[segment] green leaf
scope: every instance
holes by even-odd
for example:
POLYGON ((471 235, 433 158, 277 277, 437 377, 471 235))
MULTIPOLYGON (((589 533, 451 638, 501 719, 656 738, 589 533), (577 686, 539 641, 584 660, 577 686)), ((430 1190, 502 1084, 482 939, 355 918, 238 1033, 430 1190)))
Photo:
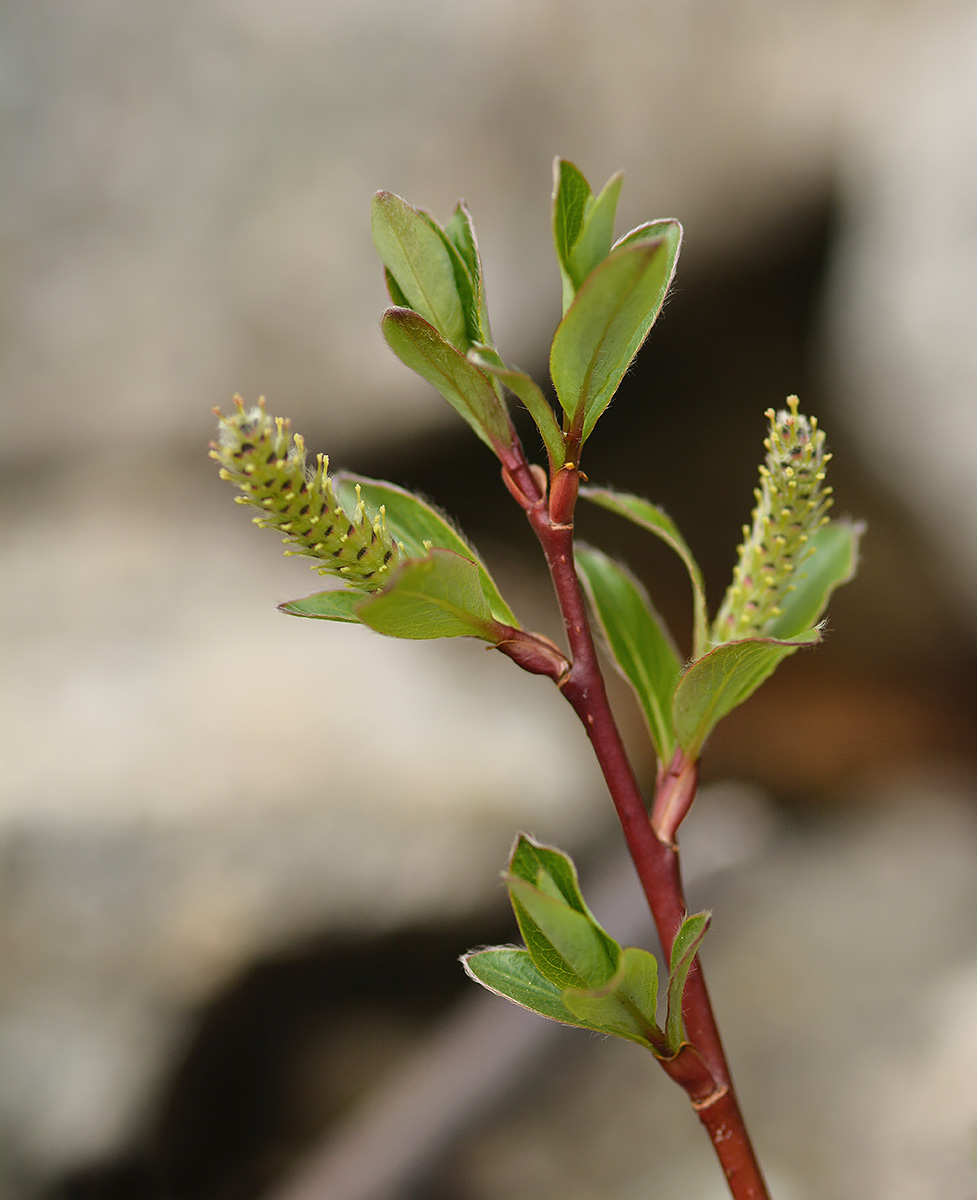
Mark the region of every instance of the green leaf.
POLYGON ((380 633, 400 638, 423 639, 470 636, 496 643, 505 631, 493 618, 481 586, 478 564, 448 549, 433 548, 425 558, 407 560, 397 568, 383 591, 360 601, 355 610, 363 623, 380 633))
POLYGON ((507 880, 513 907, 528 949, 498 947, 469 954, 463 960, 469 973, 493 991, 553 1019, 633 1040, 660 1053, 666 1051, 665 1037, 656 1022, 658 964, 649 952, 633 947, 623 950, 596 922, 583 900, 572 861, 563 853, 520 834, 512 852, 507 880))
POLYGON ((683 231, 681 224, 676 220, 669 218, 644 223, 631 230, 620 238, 612 248, 614 250, 641 242, 656 241, 662 238, 665 242, 671 262, 671 271, 674 272, 682 241, 683 231))
POLYGON ((815 624, 825 612, 831 595, 836 588, 850 581, 857 571, 860 539, 865 529, 864 524, 840 520, 830 522, 819 529, 811 540, 816 550, 804 563, 795 576, 794 587, 780 604, 781 614, 773 623, 769 631, 770 637, 789 638, 815 624))
POLYGON ((538 842, 524 834, 519 834, 511 852, 508 871, 509 875, 538 887, 555 898, 564 900, 574 910, 587 916, 591 915, 580 891, 576 869, 570 857, 557 849, 538 842))
POLYGON ((407 297, 402 291, 390 271, 385 266, 384 271, 385 281, 390 298, 394 306, 409 308, 411 307, 407 297))
POLYGON ((580 890, 577 872, 572 859, 562 851, 538 842, 524 834, 519 834, 510 857, 508 876, 529 883, 553 898, 566 903, 570 908, 586 917, 598 932, 603 941, 608 957, 616 961, 620 947, 601 927, 587 905, 580 890))
POLYGON ((708 621, 704 585, 701 571, 686 542, 669 516, 659 507, 634 495, 603 488, 585 488, 580 488, 580 495, 590 501, 629 520, 659 538, 672 548, 684 563, 692 585, 693 605, 693 642, 695 659, 704 654, 708 645, 708 621))
MULTIPOLYGON (((509 875, 533 885, 557 900, 563 900, 576 912, 580 912, 596 926, 597 921, 583 896, 573 859, 554 846, 547 846, 522 832, 516 840, 509 858, 509 875)), ((608 954, 616 954, 617 942, 605 935, 608 954)))
POLYGON ((526 949, 502 946, 469 952, 462 957, 463 966, 470 976, 489 990, 527 1009, 564 1024, 585 1028, 594 1028, 573 1014, 563 1003, 562 989, 541 975, 526 949))
POLYGON ((645 961, 639 966, 629 956, 643 956, 656 971, 650 978, 655 981, 657 964, 646 951, 630 948, 623 952, 622 966, 615 978, 618 983, 618 997, 576 989, 562 989, 541 975, 526 949, 501 946, 470 952, 462 957, 463 966, 469 976, 492 992, 540 1015, 567 1025, 621 1037, 652 1048, 663 1045, 664 1037, 652 1018, 649 1024, 643 1008, 637 1008, 627 995, 628 979, 639 971, 647 981, 649 975, 645 961))
POLYGON ((371 479, 340 471, 332 477, 333 489, 341 505, 349 512, 354 511, 357 501, 356 486, 360 486, 360 494, 367 507, 375 511, 383 508, 387 528, 392 537, 403 545, 408 558, 424 558, 432 547, 450 550, 477 563, 482 591, 494 619, 519 629, 519 623, 501 595, 497 586, 475 550, 440 511, 424 499, 391 483, 371 479))
POLYGON ((647 1025, 638 1016, 623 1005, 612 992, 586 990, 569 987, 562 992, 564 1004, 581 1026, 609 1035, 636 1042, 647 1047, 652 1046, 647 1025))
POLYGON ((706 739, 719 720, 744 701, 768 678, 782 661, 801 647, 819 642, 822 634, 817 627, 789 639, 753 639, 724 643, 692 663, 680 680, 674 694, 672 710, 674 727, 679 743, 689 758, 697 758, 706 739))
POLYGON ((441 233, 429 218, 392 193, 381 191, 374 196, 372 206, 372 228, 374 244, 383 264, 393 277, 408 306, 432 324, 451 345, 467 347, 464 306, 458 291, 454 261, 441 233))
POLYGON ((685 917, 674 940, 670 958, 666 1036, 669 1048, 674 1055, 685 1039, 682 1011, 682 1003, 687 978, 711 919, 711 914, 704 912, 685 917))
MULTIPOLYGON (((620 1037, 651 1048, 664 1046, 664 1038, 656 1023, 653 1009, 650 1019, 623 990, 627 971, 625 955, 648 953, 632 949, 624 952, 617 972, 602 988, 589 990, 572 987, 564 988, 563 1001, 569 1011, 589 1027, 606 1034, 620 1037)), ((655 969, 657 979, 657 963, 655 969)))
POLYGON ((557 158, 554 162, 553 227, 555 247, 563 284, 563 308, 564 314, 572 302, 576 290, 572 270, 571 259, 573 248, 578 239, 592 194, 589 183, 576 166, 567 160, 557 158))
POLYGON ((631 947, 622 951, 618 972, 602 988, 587 990, 569 987, 563 991, 563 1002, 572 1013, 589 1027, 601 1032, 630 1040, 657 1051, 666 1049, 665 1037, 656 1022, 657 978, 657 963, 653 955, 642 949, 631 947))
POLYGON ((470 280, 473 298, 473 321, 471 325, 471 341, 492 344, 481 260, 471 214, 464 202, 460 201, 451 217, 444 227, 444 232, 463 260, 470 280))
POLYGON ((544 443, 551 469, 555 470, 562 466, 564 459, 564 437, 552 408, 535 381, 527 373, 506 367, 492 350, 493 357, 489 357, 489 347, 475 345, 469 353, 469 358, 481 369, 500 381, 521 400, 534 420, 544 443))
POLYGON ((618 997, 622 1002, 632 1006, 641 1013, 646 1022, 656 1027, 656 1018, 658 979, 658 964, 655 956, 646 950, 635 947, 629 947, 622 950, 621 967, 619 971, 621 978, 615 989, 618 997))
POLYGON ((554 386, 572 432, 584 442, 612 398, 660 310, 671 278, 671 266, 666 241, 638 242, 614 251, 590 273, 558 326, 551 348, 550 368, 554 386))
POLYGON ((570 254, 570 271, 576 291, 580 288, 593 269, 608 256, 611 250, 614 224, 624 174, 617 172, 608 182, 597 197, 587 203, 583 223, 570 254))
POLYGON ((506 880, 513 908, 528 950, 542 974, 561 987, 574 986, 586 989, 599 988, 613 975, 618 966, 620 949, 591 918, 570 907, 562 898, 557 898, 521 879, 510 875, 506 880))
POLYGON ((446 340, 431 323, 411 309, 389 308, 382 317, 382 329, 387 342, 402 361, 435 387, 448 402, 469 424, 483 441, 492 448, 511 445, 513 436, 507 413, 489 377, 446 340))
MULTIPOLYGON (((540 897, 566 910, 571 916, 565 932, 568 936, 575 930, 586 946, 595 947, 604 961, 613 964, 607 974, 613 973, 620 955, 620 946, 602 928, 588 908, 580 890, 576 869, 570 857, 557 849, 540 843, 524 834, 519 834, 512 851, 506 879, 517 920, 526 943, 541 968, 546 973, 545 959, 554 971, 556 961, 564 956, 552 945, 552 941, 534 912, 535 896, 524 896, 519 886, 529 888, 540 897), (578 917, 589 926, 590 932, 585 932, 579 922, 574 922, 572 917, 578 917)), ((563 962, 564 975, 556 982, 594 987, 594 981, 583 977, 574 978, 575 970, 570 963, 563 962)), ((551 909, 540 902, 540 911, 546 921, 557 920, 551 909)), ((606 975, 596 982, 603 984, 606 975)))
POLYGON ((278 605, 279 610, 289 615, 353 623, 360 623, 360 619, 354 610, 355 606, 363 597, 363 592, 344 589, 321 592, 298 600, 283 603, 278 605))
POLYGON ((667 631, 638 581, 623 567, 598 550, 579 545, 576 551, 576 562, 609 648, 619 669, 631 685, 643 710, 659 761, 668 764, 674 752, 675 740, 671 714, 672 696, 683 665, 667 631))
POLYGON ((456 348, 466 351, 472 342, 482 340, 478 294, 467 263, 463 255, 444 229, 426 211, 418 210, 419 214, 429 225, 442 242, 451 262, 456 287, 461 304, 464 318, 465 332, 463 339, 455 343, 456 348))

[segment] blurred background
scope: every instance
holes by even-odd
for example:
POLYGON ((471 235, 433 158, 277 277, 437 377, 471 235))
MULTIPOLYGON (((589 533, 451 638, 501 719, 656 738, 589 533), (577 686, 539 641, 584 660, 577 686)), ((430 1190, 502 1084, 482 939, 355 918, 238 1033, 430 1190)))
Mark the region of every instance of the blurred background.
MULTIPOLYGON (((796 391, 829 433, 837 512, 869 520, 861 578, 834 598, 824 647, 794 657, 709 743, 702 800, 683 834, 694 902, 717 911, 704 956, 748 1116, 778 1200, 974 1200, 977 1178, 977 9, 950 0, 604 0, 401 0, 7 1, 0 10, 2 313, 0 823, 0 1198, 231 1200, 630 1200, 723 1195, 710 1152, 683 1100, 639 1049, 545 1026, 467 985, 455 960, 469 946, 513 938, 498 876, 517 828, 575 852, 598 914, 623 941, 650 937, 584 739, 552 688, 471 643, 409 644, 279 616, 273 605, 315 590, 316 577, 251 526, 206 456, 214 406, 261 393, 337 463, 423 491, 460 519, 525 624, 558 633, 530 538, 488 455, 451 411, 387 352, 377 325, 386 298, 369 235, 369 196, 382 186, 444 218, 462 195, 476 216, 497 345, 542 380, 561 295, 549 234, 550 162, 556 153, 574 160, 596 186, 625 168, 619 232, 650 217, 677 216, 687 230, 675 289, 634 371, 588 447, 587 474, 663 503, 700 556, 714 606, 730 574, 740 526, 749 517, 766 408, 796 391)), ((632 563, 681 637, 689 628, 687 583, 665 552, 597 513, 581 512, 581 533, 632 563)), ((624 689, 620 709, 645 781, 655 770, 624 689)))

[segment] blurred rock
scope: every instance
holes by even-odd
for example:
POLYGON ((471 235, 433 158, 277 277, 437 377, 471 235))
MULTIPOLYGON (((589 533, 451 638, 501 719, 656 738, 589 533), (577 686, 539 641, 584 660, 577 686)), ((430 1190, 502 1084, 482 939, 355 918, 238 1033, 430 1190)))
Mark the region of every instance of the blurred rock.
POLYGON ((879 487, 897 497, 930 539, 954 598, 972 630, 977 631, 977 455, 973 434, 977 395, 977 223, 977 12, 965 5, 956 22, 926 26, 905 62, 901 89, 878 97, 858 113, 845 143, 840 180, 844 217, 826 308, 838 414, 857 435, 879 487))
POLYGON ((958 27, 958 5, 743 0, 710 10, 668 1, 614 0, 606 5, 496 2, 489 18, 480 4, 433 0, 405 5, 201 0, 191 16, 159 0, 140 3, 11 0, 4 10, 4 82, 0 97, 9 146, 0 223, 6 257, 0 380, 9 405, 4 456, 16 458, 31 441, 37 416, 70 422, 72 453, 119 442, 200 442, 210 405, 234 392, 265 393, 306 428, 318 421, 336 452, 363 438, 392 440, 448 417, 384 348, 376 326, 384 297, 369 232, 368 198, 379 187, 391 188, 444 217, 462 193, 473 207, 485 250, 495 332, 503 351, 520 363, 540 359, 560 310, 548 231, 549 162, 556 152, 576 159, 595 182, 626 166, 621 224, 675 214, 687 227, 682 277, 706 260, 764 239, 830 190, 839 139, 869 99, 905 95, 902 68, 923 27, 958 27))
POLYGON ((0 1156, 0 1180, 20 1162, 29 1177, 104 1152, 134 1129, 190 1009, 244 964, 271 948, 322 929, 383 929, 448 910, 455 916, 493 901, 512 836, 521 826, 574 842, 598 820, 600 781, 571 715, 545 680, 522 677, 502 658, 471 643, 398 643, 361 630, 287 619, 271 603, 313 591, 318 580, 299 560, 285 561, 273 536, 260 537, 222 488, 188 484, 160 504, 166 478, 114 476, 120 499, 109 507, 72 478, 41 509, 20 511, 2 533, 0 554, 17 586, 2 593, 2 623, 9 636, 0 699, 0 757, 5 762, 0 810, 0 935, 4 968, 0 989, 0 1139, 11 1139, 11 1153, 0 1156), (63 552, 43 556, 56 513, 63 552))

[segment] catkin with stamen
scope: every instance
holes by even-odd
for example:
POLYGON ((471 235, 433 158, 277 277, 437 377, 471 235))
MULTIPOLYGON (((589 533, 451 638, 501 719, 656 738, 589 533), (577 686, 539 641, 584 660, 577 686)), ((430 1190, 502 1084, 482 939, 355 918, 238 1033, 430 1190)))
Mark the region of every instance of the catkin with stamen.
POLYGON ((814 551, 810 538, 828 520, 827 511, 832 503, 830 487, 825 486, 825 467, 832 455, 825 452, 825 438, 816 421, 798 413, 798 397, 790 396, 785 410, 765 412, 770 423, 769 434, 764 443, 767 453, 761 466, 752 526, 744 526, 737 566, 711 632, 714 643, 767 635, 782 610, 783 601, 794 587, 799 568, 814 551))
POLYGON ((256 525, 276 529, 292 548, 285 553, 313 558, 312 567, 321 574, 337 574, 348 586, 370 591, 382 587, 403 553, 403 547, 387 533, 383 507, 371 514, 358 494, 356 509, 348 514, 336 498, 328 472, 328 459, 320 453, 312 470, 307 469, 305 445, 301 435, 290 435, 289 421, 267 415, 263 397, 254 408, 246 409, 240 396, 234 396, 235 411, 227 416, 214 409, 219 419, 218 441, 211 443, 210 455, 221 465, 220 476, 241 489, 236 501, 257 508, 256 525))

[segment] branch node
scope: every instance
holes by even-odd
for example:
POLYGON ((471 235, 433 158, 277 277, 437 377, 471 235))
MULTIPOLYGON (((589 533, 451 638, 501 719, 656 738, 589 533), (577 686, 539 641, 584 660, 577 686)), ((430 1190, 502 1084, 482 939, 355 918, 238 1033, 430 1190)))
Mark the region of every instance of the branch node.
POLYGON ((697 1113, 701 1113, 707 1109, 727 1095, 729 1088, 727 1084, 722 1084, 709 1095, 703 1099, 699 1100, 691 1100, 692 1106, 697 1113))

